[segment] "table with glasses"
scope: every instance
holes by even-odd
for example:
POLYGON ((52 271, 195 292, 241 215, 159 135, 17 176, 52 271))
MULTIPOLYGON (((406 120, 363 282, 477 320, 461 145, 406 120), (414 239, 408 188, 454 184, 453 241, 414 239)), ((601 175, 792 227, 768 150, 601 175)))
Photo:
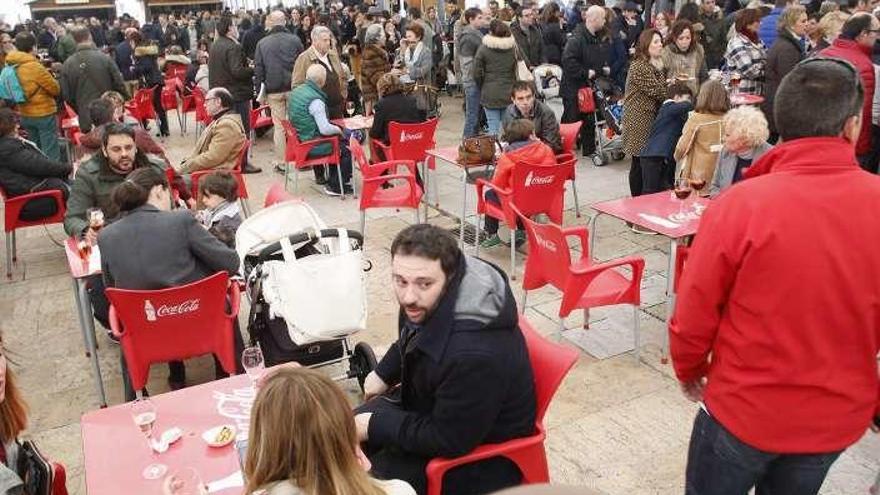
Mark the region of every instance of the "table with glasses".
POLYGON ((369 116, 355 115, 355 116, 344 118, 331 120, 331 123, 343 129, 358 130, 371 129, 373 122, 373 116, 369 116))
POLYGON ((92 246, 90 255, 86 259, 82 256, 78 245, 79 241, 75 237, 70 237, 65 241, 64 246, 69 269, 72 279, 77 313, 84 343, 86 356, 90 359, 95 377, 95 383, 100 406, 105 408, 107 404, 98 358, 96 334, 91 302, 87 290, 88 278, 101 275, 101 261, 100 252, 97 246, 92 246))
POLYGON ((765 98, 759 95, 744 93, 737 93, 730 96, 730 101, 732 106, 757 106, 762 104, 765 100, 765 98))
MULTIPOLYGON (((469 173, 471 169, 485 167, 492 163, 474 164, 468 164, 462 163, 458 160, 459 155, 457 146, 450 146, 432 149, 426 151, 427 158, 426 163, 426 168, 436 168, 436 161, 439 160, 450 164, 461 170, 462 197, 459 234, 459 247, 464 249, 464 235, 466 220, 466 211, 469 173), (429 165, 428 159, 435 165, 433 166, 429 165)), ((428 191, 428 178, 427 169, 424 177, 425 191, 428 191)), ((427 219, 427 211, 425 217, 427 219)))
POLYGON ((151 397, 149 401, 153 414, 152 438, 161 439, 164 432, 175 427, 181 430, 180 439, 170 444, 167 450, 160 454, 152 451, 136 420, 144 409, 138 409, 140 400, 86 413, 81 420, 86 491, 89 495, 148 494, 159 494, 171 475, 194 471, 207 488, 208 493, 229 494, 241 494, 243 485, 240 463, 236 443, 247 438, 251 408, 255 395, 252 381, 243 374, 151 397), (202 436, 207 430, 230 424, 235 430, 234 439, 226 446, 210 447, 202 436), (148 468, 160 468, 150 472, 148 468))
MULTIPOLYGON (((598 213, 590 220, 590 252, 593 253, 596 240, 596 226, 598 218, 602 215, 608 215, 667 237, 670 241, 668 258, 666 295, 667 311, 666 319, 667 327, 673 311, 675 302, 674 282, 676 249, 679 243, 697 232, 702 212, 708 205, 710 199, 702 197, 691 197, 679 200, 672 191, 663 191, 657 193, 596 203, 590 206, 598 213)), ((668 347, 668 334, 664 331, 662 356, 665 363, 668 347)))

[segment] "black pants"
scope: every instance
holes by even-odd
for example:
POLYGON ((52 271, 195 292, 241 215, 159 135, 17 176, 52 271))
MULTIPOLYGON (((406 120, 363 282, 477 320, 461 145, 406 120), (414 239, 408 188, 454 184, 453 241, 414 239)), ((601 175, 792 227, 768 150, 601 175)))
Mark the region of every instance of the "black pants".
POLYGON ((829 469, 842 452, 811 454, 784 454, 764 452, 747 445, 729 432, 701 408, 695 420, 689 447, 686 474, 686 495, 739 495, 747 493, 752 487, 756 487, 755 495, 810 495, 818 493, 829 469))
POLYGON ((642 170, 640 158, 636 156, 631 156, 631 165, 628 178, 632 198, 643 194, 643 185, 642 170))
POLYGON ((641 170, 641 194, 650 194, 659 192, 670 188, 672 184, 672 177, 674 176, 675 162, 662 157, 639 157, 639 167, 641 170))
MULTIPOLYGON (((486 214, 485 216, 484 227, 484 231, 487 236, 491 236, 497 233, 499 226, 499 220, 486 214)), ((485 192, 485 199, 486 201, 495 205, 500 205, 500 201, 495 190, 490 189, 485 192)), ((524 230, 524 227, 521 221, 517 218, 517 229, 524 230)))
MULTIPOLYGON (((19 219, 23 221, 34 221, 48 217, 57 213, 57 204, 55 200, 51 198, 37 198, 29 201, 23 206, 19 214, 19 219)), ((48 178, 43 181, 37 186, 32 188, 31 192, 35 192, 53 190, 60 190, 65 204, 69 196, 70 186, 66 181, 58 178, 48 178)))
POLYGON ((571 123, 581 121, 582 125, 579 132, 578 142, 584 156, 595 154, 596 146, 595 121, 595 113, 589 114, 581 113, 578 107, 576 95, 574 98, 567 97, 563 97, 563 101, 564 109, 561 121, 563 123, 571 123))
MULTIPOLYGON (((153 106, 158 118, 160 131, 160 134, 164 135, 168 135, 170 134, 167 117, 167 113, 162 104, 161 98, 162 86, 157 84, 152 89, 152 100, 153 106)), ((141 124, 145 129, 147 126, 147 122, 145 119, 141 124)))

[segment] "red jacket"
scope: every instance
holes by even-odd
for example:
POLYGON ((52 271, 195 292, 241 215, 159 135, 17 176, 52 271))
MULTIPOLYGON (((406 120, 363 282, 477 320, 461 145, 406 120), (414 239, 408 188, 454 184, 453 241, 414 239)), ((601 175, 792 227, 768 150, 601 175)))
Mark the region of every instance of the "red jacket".
POLYGON ((806 138, 783 143, 761 157, 747 172, 748 179, 726 190, 706 210, 684 271, 670 329, 670 345, 676 374, 682 382, 708 377, 704 401, 710 413, 736 437, 754 448, 777 453, 820 453, 840 450, 860 439, 880 409, 880 383, 876 358, 880 347, 880 224, 876 210, 880 200, 880 177, 861 171, 855 160, 852 144, 838 138, 806 138))
POLYGON ((872 107, 875 88, 875 74, 871 56, 872 52, 871 48, 859 44, 855 41, 837 38, 831 46, 821 51, 819 55, 823 57, 843 59, 853 64, 859 72, 864 90, 862 125, 856 148, 856 155, 863 155, 871 151, 872 144, 871 139, 872 107))
POLYGON ((503 153, 498 159, 492 181, 493 185, 509 190, 515 163, 520 162, 553 167, 558 164, 553 150, 546 144, 541 141, 535 141, 520 148, 503 153))

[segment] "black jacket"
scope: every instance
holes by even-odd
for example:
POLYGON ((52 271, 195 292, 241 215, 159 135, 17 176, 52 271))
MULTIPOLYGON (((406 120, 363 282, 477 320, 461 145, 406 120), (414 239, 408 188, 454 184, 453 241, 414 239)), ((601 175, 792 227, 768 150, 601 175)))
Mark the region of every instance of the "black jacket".
POLYGON ((390 94, 379 99, 374 108, 374 117, 372 127, 370 131, 370 138, 377 139, 387 144, 389 142, 388 129, 388 125, 393 121, 404 123, 416 123, 426 121, 426 115, 424 111, 417 109, 415 99, 411 96, 400 93, 390 94))
POLYGON ((247 64, 241 45, 225 36, 218 36, 210 48, 209 61, 209 88, 223 87, 230 91, 235 101, 243 101, 252 99, 254 95, 253 78, 253 70, 247 64))
POLYGON ((674 102, 670 100, 662 104, 653 123, 651 130, 640 156, 645 157, 662 157, 672 161, 674 151, 688 117, 688 113, 693 109, 693 105, 690 101, 680 102, 674 102))
POLYGON ((115 53, 115 62, 122 76, 125 81, 132 81, 138 79, 133 70, 135 64, 133 59, 134 51, 129 41, 125 40, 116 46, 115 53))
POLYGON ((510 26, 511 33, 516 41, 519 52, 519 57, 531 68, 535 67, 541 64, 545 61, 545 57, 543 47, 543 35, 540 28, 534 24, 529 28, 524 29, 517 21, 510 26))
POLYGON ((71 173, 71 165, 48 158, 31 144, 14 137, 0 137, 0 186, 12 197, 18 196, 29 193, 47 178, 64 178, 71 173))
POLYGON ((242 48, 245 54, 249 59, 253 59, 255 50, 258 43, 262 38, 266 36, 266 32, 262 24, 257 24, 246 32, 241 39, 242 48))
MULTIPOLYGON (((774 133, 777 132, 773 113, 774 109, 775 94, 782 80, 805 56, 801 43, 787 30, 783 30, 778 36, 767 54, 765 70, 765 100, 762 105, 762 109, 767 117, 770 131, 774 133)), ((867 99, 873 96, 866 95, 867 99)))
MULTIPOLYGON (((535 431, 536 405, 533 375, 524 338, 519 329, 516 304, 506 277, 500 269, 480 259, 463 256, 437 307, 424 323, 417 327, 408 321, 402 310, 399 317, 400 337, 390 348, 376 369, 378 376, 391 386, 399 384, 399 406, 374 412, 370 421, 368 435, 369 449, 391 447, 413 458, 456 457, 467 453, 481 444, 501 442, 530 435, 535 431)), ((444 484, 444 493, 485 493, 520 480, 517 468, 507 460, 493 459, 461 468, 450 473, 444 484)))
POLYGON ((547 63, 555 65, 562 65, 562 55, 567 39, 560 26, 557 22, 542 25, 544 55, 547 63))
POLYGON ((535 136, 552 148, 555 153, 562 153, 562 145, 559 127, 559 123, 553 111, 544 103, 536 99, 533 108, 531 116, 523 116, 515 104, 510 104, 502 115, 502 126, 504 128, 515 119, 528 118, 532 121, 535 127, 535 136))
POLYGON ((596 76, 601 75, 603 66, 610 66, 611 50, 610 40, 604 30, 594 35, 581 23, 575 30, 565 47, 562 60, 563 74, 560 91, 563 98, 576 99, 578 90, 588 85, 588 76, 589 70, 593 70, 596 76))
POLYGON ((255 60, 255 74, 257 84, 265 82, 267 94, 290 92, 293 67, 297 58, 303 52, 303 45, 299 38, 282 26, 276 26, 256 44, 254 60, 255 60))

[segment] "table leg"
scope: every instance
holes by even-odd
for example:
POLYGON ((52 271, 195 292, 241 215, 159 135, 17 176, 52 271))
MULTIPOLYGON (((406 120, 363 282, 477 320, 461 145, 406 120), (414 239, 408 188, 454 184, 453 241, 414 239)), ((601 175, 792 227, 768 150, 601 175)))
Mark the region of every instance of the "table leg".
POLYGON ((101 407, 107 407, 106 396, 103 383, 97 351, 97 345, 95 332, 94 319, 85 281, 84 279, 77 279, 78 298, 81 302, 81 317, 85 323, 84 330, 84 335, 86 339, 86 345, 91 354, 90 357, 95 378, 96 389, 101 407))
POLYGON ((79 286, 80 282, 78 279, 72 279, 73 285, 76 309, 80 328, 85 349, 85 354, 88 359, 91 355, 91 349, 89 345, 89 340, 87 336, 87 332, 86 325, 83 314, 84 312, 83 307, 83 303, 81 299, 80 290, 79 286))
POLYGON ((674 289, 675 277, 675 270, 677 243, 677 239, 670 239, 667 272, 666 305, 666 309, 667 313, 665 322, 666 324, 662 333, 663 337, 662 341, 661 358, 661 364, 668 364, 669 340, 668 330, 675 304, 675 293, 674 289))
POLYGON ((424 205, 424 223, 428 223, 429 192, 430 191, 429 184, 429 168, 428 164, 427 159, 421 163, 422 169, 423 192, 422 201, 424 205))
POLYGON ((464 250, 464 236, 466 221, 466 213, 467 191, 467 178, 468 176, 466 167, 462 167, 462 206, 460 220, 460 226, 459 245, 460 249, 464 250))

